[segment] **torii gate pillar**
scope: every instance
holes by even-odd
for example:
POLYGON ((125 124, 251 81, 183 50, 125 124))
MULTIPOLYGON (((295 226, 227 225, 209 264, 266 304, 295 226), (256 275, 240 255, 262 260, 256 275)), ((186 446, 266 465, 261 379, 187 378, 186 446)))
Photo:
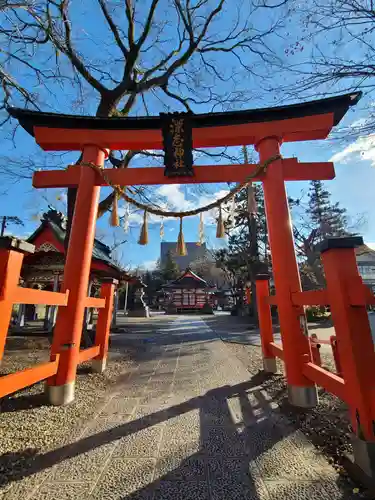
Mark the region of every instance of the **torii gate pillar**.
MULTIPOLYGON (((52 361, 58 353, 60 357, 58 373, 48 381, 46 388, 51 403, 57 405, 66 404, 74 400, 75 383, 77 366, 87 293, 94 240, 97 215, 100 191, 100 187, 95 185, 96 174, 93 170, 86 166, 80 169, 80 180, 77 194, 68 251, 67 252, 62 291, 70 290, 67 307, 59 309, 57 317, 51 353, 52 361)), ((94 145, 88 145, 83 148, 83 161, 102 165, 109 152, 104 149, 94 145)))
MULTIPOLYGON (((268 166, 263 182, 266 215, 272 259, 273 272, 278 303, 278 310, 285 362, 289 400, 292 405, 306 408, 315 406, 318 402, 317 392, 315 384, 305 377, 301 371, 306 358, 311 359, 311 355, 305 316, 303 307, 292 305, 292 293, 301 291, 300 277, 294 247, 292 227, 284 179, 282 160, 277 160, 268 166)), ((266 137, 256 144, 256 149, 259 154, 261 162, 281 153, 279 148, 281 141, 276 137, 266 137)))

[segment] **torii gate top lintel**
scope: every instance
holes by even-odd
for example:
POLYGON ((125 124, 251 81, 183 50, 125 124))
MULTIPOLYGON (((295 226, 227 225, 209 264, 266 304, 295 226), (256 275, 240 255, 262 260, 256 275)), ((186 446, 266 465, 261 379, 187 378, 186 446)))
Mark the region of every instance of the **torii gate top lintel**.
MULTIPOLYGON (((336 97, 277 107, 191 115, 193 144, 194 148, 255 144, 266 136, 276 136, 283 142, 289 142, 322 139, 327 137, 333 126, 337 125, 351 106, 356 104, 361 97, 361 91, 336 97)), ((46 113, 15 108, 9 108, 9 113, 18 120, 22 127, 35 138, 37 143, 45 150, 77 150, 81 151, 84 145, 95 144, 105 148, 117 150, 132 149, 163 149, 163 141, 160 117, 113 117, 107 118, 46 113)))

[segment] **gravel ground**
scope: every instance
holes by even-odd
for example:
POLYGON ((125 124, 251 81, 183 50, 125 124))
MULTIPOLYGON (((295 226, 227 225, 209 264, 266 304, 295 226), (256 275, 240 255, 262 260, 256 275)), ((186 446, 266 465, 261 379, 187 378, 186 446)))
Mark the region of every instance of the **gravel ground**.
MULTIPOLYGON (((282 413, 287 416, 289 420, 309 438, 311 442, 327 456, 328 460, 342 476, 347 478, 353 488, 359 486, 350 479, 343 465, 345 454, 353 452, 350 442, 351 427, 346 404, 323 389, 319 389, 319 404, 316 408, 305 410, 290 406, 287 399, 287 388, 283 372, 283 363, 278 360, 278 367, 280 375, 271 376, 265 375, 262 369, 262 360, 261 347, 239 343, 230 341, 232 331, 236 328, 235 323, 239 329, 244 329, 244 322, 233 317, 223 318, 218 317, 205 320, 209 325, 222 339, 231 351, 247 368, 250 374, 256 377, 257 382, 266 390, 273 401, 277 403, 282 413)), ((321 353, 323 367, 335 372, 335 368, 332 356, 327 353, 321 353)), ((364 498, 375 498, 361 489, 361 493, 364 498)))
MULTIPOLYGON (((68 406, 56 407, 48 405, 44 393, 44 384, 40 383, 7 397, 0 399, 0 496, 6 489, 5 484, 11 479, 22 477, 22 472, 32 465, 34 456, 59 447, 80 433, 86 422, 95 415, 113 387, 115 382, 121 373, 127 372, 134 365, 129 354, 111 349, 110 356, 105 373, 101 374, 90 373, 90 362, 80 365, 76 383, 76 394, 75 401, 68 406)), ((49 344, 47 339, 37 338, 19 338, 8 338, 6 353, 0 369, 1 375, 26 368, 39 362, 48 360, 49 350, 49 344)))

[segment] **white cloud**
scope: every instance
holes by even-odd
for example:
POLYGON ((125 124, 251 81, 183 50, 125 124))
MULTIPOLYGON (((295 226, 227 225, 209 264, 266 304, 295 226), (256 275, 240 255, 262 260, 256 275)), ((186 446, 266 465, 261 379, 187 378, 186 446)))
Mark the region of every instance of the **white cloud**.
MULTIPOLYGON (((222 189, 210 195, 202 195, 197 198, 196 206, 201 207, 209 204, 223 197, 230 192, 228 190, 224 190, 222 189)), ((205 224, 211 225, 216 224, 216 219, 218 215, 218 209, 216 208, 204 213, 203 216, 205 224)), ((223 217, 226 218, 226 214, 227 213, 223 212, 223 217)))
POLYGON ((139 267, 142 269, 143 269, 146 271, 151 271, 155 269, 156 268, 157 260, 150 260, 146 261, 142 262, 139 267))
POLYGON ((341 151, 334 154, 330 159, 330 161, 345 164, 352 160, 356 158, 360 159, 364 161, 370 161, 373 167, 375 164, 375 134, 371 134, 364 137, 360 137, 341 151))
POLYGON ((142 224, 143 222, 143 214, 142 214, 138 212, 134 212, 129 215, 129 223, 132 224, 132 223, 138 225, 142 224))
POLYGON ((168 207, 181 211, 185 210, 189 210, 193 207, 193 203, 189 200, 186 199, 185 194, 181 189, 181 184, 167 184, 158 188, 156 191, 157 194, 165 198, 167 203, 168 207))
POLYGON ((370 248, 374 250, 375 250, 375 242, 365 242, 366 245, 370 248))
POLYGON ((27 240, 30 235, 33 233, 28 230, 29 231, 12 231, 12 228, 6 228, 5 232, 5 236, 11 235, 13 237, 22 240, 27 240))

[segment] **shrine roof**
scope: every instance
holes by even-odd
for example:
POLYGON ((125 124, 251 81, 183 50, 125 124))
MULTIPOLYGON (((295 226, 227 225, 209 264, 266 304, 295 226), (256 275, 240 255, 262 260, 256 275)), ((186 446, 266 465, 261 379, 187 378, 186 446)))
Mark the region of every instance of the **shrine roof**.
POLYGON ((179 288, 183 289, 200 288, 212 288, 212 286, 205 280, 196 274, 188 267, 181 276, 175 280, 163 286, 163 288, 179 288))
POLYGON ((368 255, 375 256, 375 251, 369 247, 365 244, 364 244, 360 246, 356 248, 355 247, 355 252, 356 256, 368 255))
MULTIPOLYGON (((59 224, 55 221, 48 219, 43 219, 41 224, 35 231, 28 239, 27 241, 31 242, 35 240, 38 235, 42 232, 48 227, 50 228, 58 241, 63 245, 65 240, 66 230, 59 224)), ((118 270, 120 270, 116 264, 112 261, 110 248, 108 246, 96 239, 95 238, 93 249, 93 258, 101 261, 105 263, 118 270)))
MULTIPOLYGON (((322 99, 294 104, 266 108, 197 114, 191 114, 192 128, 212 127, 250 123, 257 123, 293 119, 322 114, 333 113, 333 125, 337 125, 351 106, 355 105, 361 97, 361 92, 353 92, 353 93, 322 99)), ((111 117, 105 118, 101 117, 73 115, 34 111, 26 109, 9 107, 8 110, 11 116, 17 119, 23 128, 30 134, 34 136, 34 126, 39 127, 74 129, 119 130, 153 130, 161 128, 161 116, 151 117, 147 116, 133 117, 111 117)))

